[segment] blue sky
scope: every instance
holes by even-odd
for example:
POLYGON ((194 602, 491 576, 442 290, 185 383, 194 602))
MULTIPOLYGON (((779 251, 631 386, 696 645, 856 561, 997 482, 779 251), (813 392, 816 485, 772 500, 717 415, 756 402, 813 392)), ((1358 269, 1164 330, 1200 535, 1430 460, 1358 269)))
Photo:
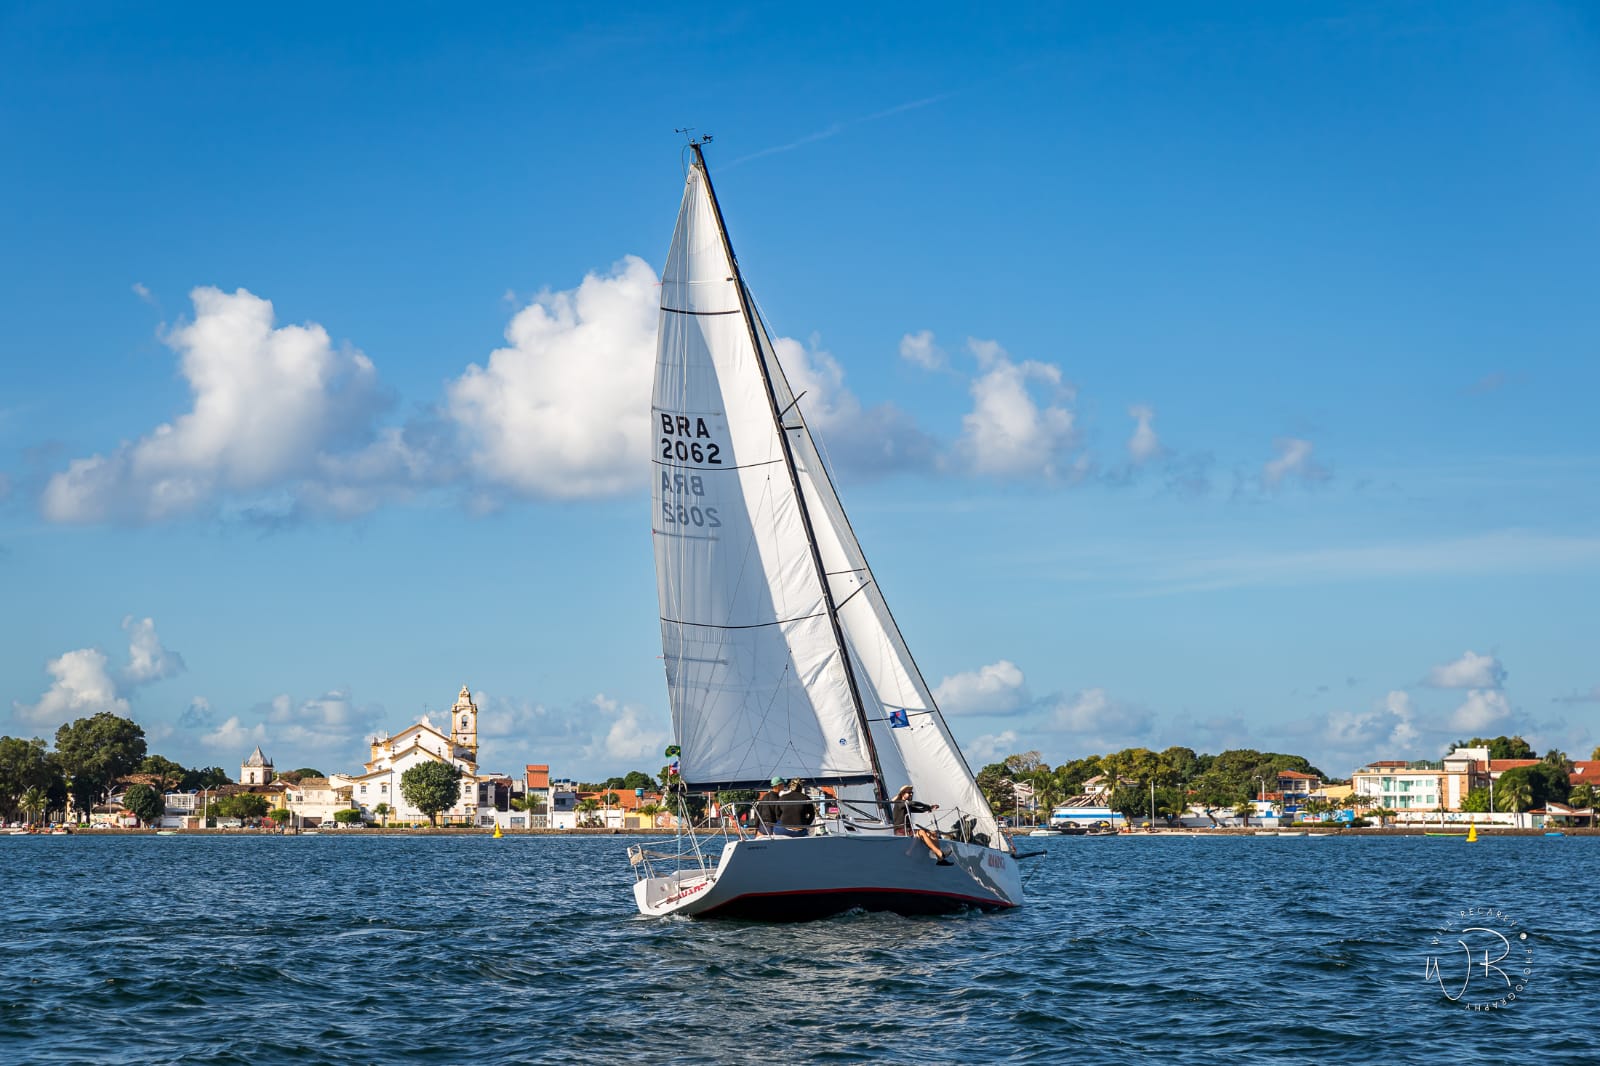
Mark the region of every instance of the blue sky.
POLYGON ((1600 154, 1600 21, 1584 5, 1053 5, 998 16, 942 5, 756 6, 717 16, 691 5, 609 6, 602 17, 532 6, 464 12, 429 6, 140 9, 36 4, 0 7, 0 478, 0 732, 49 737, 60 722, 105 708, 134 716, 169 756, 233 767, 258 741, 280 766, 354 769, 366 736, 449 706, 464 681, 483 705, 485 767, 511 771, 532 760, 583 777, 657 766, 668 729, 649 538, 647 409, 656 280, 682 189, 680 125, 715 134, 708 155, 736 244, 887 595, 972 762, 1035 747, 1051 762, 1129 745, 1286 749, 1340 775, 1369 757, 1434 757, 1455 737, 1512 732, 1584 755, 1600 740, 1600 429, 1600 304, 1593 298, 1600 154))

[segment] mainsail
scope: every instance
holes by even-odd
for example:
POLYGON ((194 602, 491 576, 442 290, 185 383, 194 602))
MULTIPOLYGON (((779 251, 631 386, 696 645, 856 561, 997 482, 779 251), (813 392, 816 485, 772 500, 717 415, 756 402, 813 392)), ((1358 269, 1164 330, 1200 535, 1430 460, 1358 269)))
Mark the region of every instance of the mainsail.
POLYGON ((665 663, 683 779, 690 789, 754 787, 773 777, 798 777, 821 783, 871 783, 880 798, 909 781, 922 801, 940 804, 941 814, 973 818, 973 828, 1004 849, 1005 840, 917 669, 849 524, 733 256, 703 161, 696 147, 662 281, 661 313, 652 415, 654 434, 653 524, 665 663))

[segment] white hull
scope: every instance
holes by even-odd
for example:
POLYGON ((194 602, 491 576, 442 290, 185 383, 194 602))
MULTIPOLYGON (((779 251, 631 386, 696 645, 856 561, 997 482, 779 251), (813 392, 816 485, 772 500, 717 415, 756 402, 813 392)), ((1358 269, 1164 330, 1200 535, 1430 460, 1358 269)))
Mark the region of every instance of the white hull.
POLYGON ((1017 862, 1013 854, 948 839, 940 842, 952 865, 941 866, 918 839, 884 834, 852 834, 788 838, 749 837, 725 843, 719 856, 708 856, 708 869, 691 868, 639 879, 633 888, 641 914, 656 916, 740 917, 761 920, 806 920, 857 908, 909 914, 942 913, 966 908, 1005 909, 1019 905, 1023 896, 1017 862))

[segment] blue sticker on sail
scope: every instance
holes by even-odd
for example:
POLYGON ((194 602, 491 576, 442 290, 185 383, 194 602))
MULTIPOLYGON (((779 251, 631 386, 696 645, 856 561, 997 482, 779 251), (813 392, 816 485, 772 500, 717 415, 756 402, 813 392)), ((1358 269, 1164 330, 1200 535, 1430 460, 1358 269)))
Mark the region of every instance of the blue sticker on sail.
POLYGON ((904 728, 909 726, 908 714, 905 709, 890 709, 888 719, 890 726, 894 728, 904 728))

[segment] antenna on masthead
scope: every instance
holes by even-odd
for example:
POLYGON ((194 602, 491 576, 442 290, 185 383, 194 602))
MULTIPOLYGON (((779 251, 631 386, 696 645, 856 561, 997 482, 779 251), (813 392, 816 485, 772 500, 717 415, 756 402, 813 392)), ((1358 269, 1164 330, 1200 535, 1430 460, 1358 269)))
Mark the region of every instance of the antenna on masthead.
POLYGON ((712 134, 706 134, 698 138, 691 136, 695 127, 684 127, 682 128, 676 128, 674 132, 684 134, 688 145, 692 147, 698 147, 704 144, 712 142, 713 138, 712 134))

